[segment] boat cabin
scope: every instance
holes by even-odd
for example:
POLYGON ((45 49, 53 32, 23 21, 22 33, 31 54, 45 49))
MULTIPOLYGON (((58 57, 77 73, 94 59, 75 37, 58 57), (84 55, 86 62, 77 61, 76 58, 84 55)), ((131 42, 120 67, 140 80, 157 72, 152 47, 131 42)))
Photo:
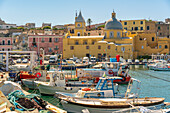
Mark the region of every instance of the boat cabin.
POLYGON ((68 72, 54 71, 48 71, 47 73, 49 74, 50 78, 50 85, 52 86, 56 86, 61 87, 66 86, 66 82, 65 77, 69 75, 69 73, 68 72))
POLYGON ((119 77, 107 77, 105 78, 101 77, 98 83, 94 89, 87 88, 83 88, 81 91, 80 89, 76 95, 76 97, 87 98, 111 98, 111 97, 115 98, 117 93, 117 86, 119 86, 112 81, 116 80, 120 80, 123 78, 119 77))

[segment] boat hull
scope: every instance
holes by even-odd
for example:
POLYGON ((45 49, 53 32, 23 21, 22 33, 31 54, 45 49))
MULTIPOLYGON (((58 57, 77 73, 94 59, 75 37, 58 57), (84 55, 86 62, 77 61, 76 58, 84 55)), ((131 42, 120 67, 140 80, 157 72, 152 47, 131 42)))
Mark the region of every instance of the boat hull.
MULTIPOLYGON (((63 107, 63 108, 69 112, 83 113, 82 112, 82 110, 87 109, 89 109, 87 110, 91 113, 111 113, 115 111, 118 111, 124 109, 132 107, 128 104, 122 105, 118 104, 112 105, 107 104, 109 105, 91 105, 87 104, 89 105, 82 103, 84 102, 80 103, 70 101, 62 100, 61 99, 61 103, 63 107)), ((150 109, 154 108, 154 110, 156 106, 157 109, 160 109, 163 104, 164 100, 164 99, 162 100, 157 102, 145 104, 132 104, 136 107, 137 106, 144 106, 150 109)))
POLYGON ((39 84, 38 88, 41 94, 44 95, 53 95, 57 92, 63 92, 72 93, 76 93, 79 89, 80 91, 81 87, 62 87, 52 86, 39 84))

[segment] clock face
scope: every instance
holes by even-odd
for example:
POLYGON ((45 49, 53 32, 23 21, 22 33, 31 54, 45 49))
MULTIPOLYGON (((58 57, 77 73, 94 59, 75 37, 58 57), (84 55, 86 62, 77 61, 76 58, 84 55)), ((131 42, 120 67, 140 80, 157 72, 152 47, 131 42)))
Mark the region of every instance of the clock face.
POLYGON ((77 24, 78 27, 80 27, 80 24, 77 24))

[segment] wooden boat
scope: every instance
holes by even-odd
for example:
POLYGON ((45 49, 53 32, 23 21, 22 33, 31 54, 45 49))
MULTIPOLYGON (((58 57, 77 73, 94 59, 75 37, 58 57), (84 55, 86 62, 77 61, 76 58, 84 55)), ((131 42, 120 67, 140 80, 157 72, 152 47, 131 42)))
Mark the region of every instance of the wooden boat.
POLYGON ((100 79, 95 89, 90 89, 80 90, 74 95, 72 95, 64 93, 59 92, 58 94, 56 91, 56 94, 57 98, 61 99, 61 105, 62 103, 64 110, 65 108, 68 112, 72 112, 81 113, 81 112, 83 109, 87 109, 90 111, 88 112, 97 113, 111 113, 118 110, 131 107, 131 105, 136 106, 142 106, 149 107, 157 105, 162 105, 164 101, 164 98, 151 97, 139 98, 138 97, 139 91, 139 87, 136 88, 136 89, 135 93, 131 93, 132 85, 135 80, 138 84, 136 85, 139 86, 140 82, 141 81, 139 81, 135 79, 131 79, 127 88, 127 89, 126 93, 122 96, 119 94, 115 93, 115 90, 112 84, 109 88, 108 82, 111 81, 113 85, 113 80, 116 78, 100 78, 100 79))
POLYGON ((129 70, 128 69, 124 70, 122 70, 122 66, 120 69, 120 63, 118 62, 102 62, 102 69, 93 69, 95 68, 87 69, 76 69, 76 76, 79 78, 94 78, 98 79, 95 81, 98 82, 100 76, 101 78, 105 72, 106 77, 107 76, 111 76, 109 77, 116 76, 121 77, 124 79, 118 80, 113 81, 116 83, 124 84, 128 84, 131 77, 130 76, 128 73, 129 70))

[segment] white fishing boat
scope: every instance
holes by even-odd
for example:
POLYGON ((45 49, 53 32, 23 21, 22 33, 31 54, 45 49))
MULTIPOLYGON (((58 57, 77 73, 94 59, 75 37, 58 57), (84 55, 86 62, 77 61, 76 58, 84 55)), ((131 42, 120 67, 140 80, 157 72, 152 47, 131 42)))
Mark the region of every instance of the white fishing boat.
POLYGON ((81 89, 83 87, 87 87, 93 85, 93 83, 84 83, 76 81, 74 82, 67 82, 65 78, 66 78, 66 75, 67 77, 69 73, 67 72, 55 71, 53 72, 48 72, 50 77, 50 81, 49 84, 38 84, 38 88, 41 94, 48 95, 54 95, 56 91, 57 92, 58 91, 59 92, 63 92, 74 93, 81 89))
POLYGON ((78 93, 74 95, 63 93, 57 93, 56 91, 56 95, 60 100, 61 98, 61 103, 64 109, 68 111, 68 112, 72 112, 81 113, 83 109, 88 109, 90 113, 112 113, 112 112, 131 107, 131 105, 136 106, 142 106, 149 107, 158 105, 159 106, 163 104, 164 100, 164 98, 148 97, 142 98, 138 98, 139 94, 139 91, 140 81, 139 81, 135 79, 131 79, 127 88, 126 94, 122 95, 115 93, 115 90, 113 86, 114 85, 108 85, 109 81, 110 82, 113 84, 113 81, 119 78, 101 78, 98 83, 95 89, 87 89, 78 91, 78 93), (135 81, 138 83, 136 89, 135 93, 131 93, 132 85, 135 81))
POLYGON ((166 64, 168 65, 158 66, 154 67, 153 70, 156 71, 170 71, 170 64, 166 64))
POLYGON ((148 66, 149 70, 154 70, 155 67, 159 67, 163 65, 166 65, 167 63, 167 61, 165 60, 155 60, 151 62, 148 62, 150 63, 146 66, 148 66))

